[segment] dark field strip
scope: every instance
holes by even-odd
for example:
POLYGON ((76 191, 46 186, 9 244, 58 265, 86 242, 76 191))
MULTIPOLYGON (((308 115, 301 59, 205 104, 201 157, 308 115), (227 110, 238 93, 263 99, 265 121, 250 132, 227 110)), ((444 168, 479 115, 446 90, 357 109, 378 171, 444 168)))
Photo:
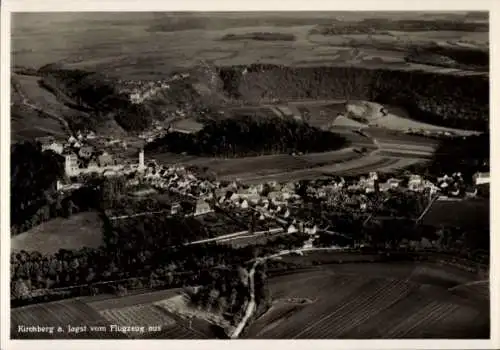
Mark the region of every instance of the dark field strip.
POLYGON ((308 162, 312 165, 316 166, 320 166, 340 162, 345 162, 356 159, 360 157, 360 155, 353 152, 349 152, 343 153, 333 154, 326 152, 322 154, 315 154, 300 156, 300 158, 308 162))
POLYGON ((341 170, 337 171, 333 171, 332 173, 341 174, 351 176, 368 173, 368 172, 372 171, 376 171, 378 168, 390 166, 395 164, 399 161, 396 159, 384 158, 376 162, 358 167, 354 167, 350 169, 341 170))
POLYGON ((377 139, 382 143, 393 144, 418 145, 435 146, 439 144, 439 140, 431 139, 422 136, 410 135, 387 130, 382 128, 369 127, 364 131, 369 135, 377 139))
POLYGON ((99 311, 107 309, 120 308, 133 306, 143 304, 153 303, 177 295, 180 289, 170 289, 168 290, 164 290, 122 297, 119 298, 113 297, 104 300, 94 301, 95 302, 89 301, 88 303, 92 308, 99 311))
POLYGON ((428 155, 420 153, 412 153, 411 151, 407 152, 391 150, 381 150, 377 152, 377 155, 385 157, 389 157, 406 158, 431 160, 433 156, 432 154, 428 154, 428 155))

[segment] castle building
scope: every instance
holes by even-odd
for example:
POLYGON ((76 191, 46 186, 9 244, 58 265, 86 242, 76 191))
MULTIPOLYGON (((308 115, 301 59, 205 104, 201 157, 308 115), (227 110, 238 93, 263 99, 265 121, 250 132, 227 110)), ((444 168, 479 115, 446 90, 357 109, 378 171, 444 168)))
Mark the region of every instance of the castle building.
POLYGON ((78 165, 79 163, 78 158, 75 154, 71 153, 64 155, 65 159, 65 171, 66 175, 70 177, 73 176, 77 175, 79 171, 79 167, 78 165))

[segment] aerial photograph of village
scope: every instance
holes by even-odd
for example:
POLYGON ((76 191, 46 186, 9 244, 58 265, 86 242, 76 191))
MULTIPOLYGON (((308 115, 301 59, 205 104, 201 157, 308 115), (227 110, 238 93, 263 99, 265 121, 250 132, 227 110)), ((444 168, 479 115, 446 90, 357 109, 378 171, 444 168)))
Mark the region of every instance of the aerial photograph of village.
POLYGON ((490 90, 489 12, 310 12, 18 12, 11 15, 10 137, 11 141, 10 180, 10 338, 20 339, 490 339, 490 90))

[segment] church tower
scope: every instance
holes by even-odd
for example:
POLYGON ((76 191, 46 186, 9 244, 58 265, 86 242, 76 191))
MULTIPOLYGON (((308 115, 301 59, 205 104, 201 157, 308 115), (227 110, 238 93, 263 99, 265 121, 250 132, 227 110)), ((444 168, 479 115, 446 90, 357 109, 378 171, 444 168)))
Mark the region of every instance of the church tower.
POLYGON ((139 162, 138 167, 139 171, 144 171, 145 167, 144 162, 144 151, 142 148, 139 153, 139 162))

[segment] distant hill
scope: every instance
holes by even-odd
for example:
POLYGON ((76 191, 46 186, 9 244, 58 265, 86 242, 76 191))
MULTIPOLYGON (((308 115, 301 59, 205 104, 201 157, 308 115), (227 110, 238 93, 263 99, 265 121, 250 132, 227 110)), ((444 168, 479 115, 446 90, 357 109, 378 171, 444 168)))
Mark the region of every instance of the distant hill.
POLYGON ((100 73, 90 72, 76 69, 72 70, 65 69, 55 65, 47 65, 39 69, 39 72, 42 77, 42 82, 47 88, 56 93, 70 98, 78 105, 83 108, 91 110, 96 123, 103 123, 109 120, 115 120, 125 131, 138 131, 147 128, 152 123, 152 115, 145 105, 139 104, 133 104, 127 95, 121 92, 116 88, 115 81, 100 73))

